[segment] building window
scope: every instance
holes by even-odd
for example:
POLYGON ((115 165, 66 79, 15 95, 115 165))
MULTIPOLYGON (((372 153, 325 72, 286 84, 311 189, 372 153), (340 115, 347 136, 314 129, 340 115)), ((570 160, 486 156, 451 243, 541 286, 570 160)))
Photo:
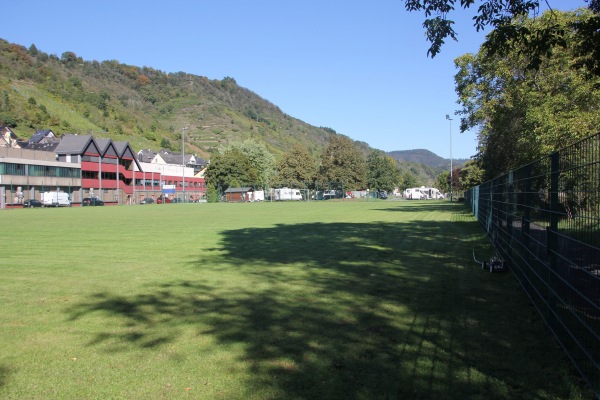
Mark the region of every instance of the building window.
POLYGON ((23 176, 26 175, 25 169, 25 165, 23 164, 7 163, 0 163, 0 174, 11 175, 19 175, 23 176))
POLYGON ((75 178, 79 178, 80 170, 76 168, 58 167, 53 166, 35 165, 28 165, 28 176, 45 177, 54 177, 75 178))

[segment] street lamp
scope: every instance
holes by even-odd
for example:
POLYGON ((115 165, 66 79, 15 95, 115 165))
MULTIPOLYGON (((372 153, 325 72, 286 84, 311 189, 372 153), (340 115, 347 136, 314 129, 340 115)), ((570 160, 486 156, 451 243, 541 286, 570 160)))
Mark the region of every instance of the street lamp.
POLYGON ((453 189, 453 171, 452 150, 452 119, 447 113, 446 118, 449 122, 450 130, 450 199, 452 203, 453 189))
POLYGON ((184 126, 182 129, 182 190, 183 202, 185 202, 185 154, 184 145, 185 147, 184 140, 184 133, 186 129, 184 126))

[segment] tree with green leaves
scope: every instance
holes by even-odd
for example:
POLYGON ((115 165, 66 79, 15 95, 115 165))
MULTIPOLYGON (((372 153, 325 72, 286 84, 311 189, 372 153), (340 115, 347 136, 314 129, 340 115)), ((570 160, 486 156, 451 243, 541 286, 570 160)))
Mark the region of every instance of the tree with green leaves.
POLYGON ((211 183, 206 184, 206 194, 207 202, 212 203, 216 203, 220 200, 218 191, 216 187, 211 183))
POLYGON ((408 171, 407 171, 403 173, 402 174, 401 176, 402 180, 399 188, 402 192, 403 191, 408 188, 419 186, 418 183, 416 176, 412 173, 408 171))
MULTIPOLYGON (((458 36, 451 15, 458 8, 468 9, 479 2, 477 13, 473 18, 473 24, 477 32, 489 27, 494 30, 487 36, 484 45, 488 54, 502 56, 517 50, 529 55, 528 68, 538 68, 545 57, 556 49, 564 48, 570 36, 575 35, 578 42, 574 50, 579 56, 583 56, 585 65, 596 75, 600 75, 600 0, 586 0, 591 17, 583 21, 574 21, 567 27, 550 18, 544 19, 543 24, 533 30, 528 25, 515 25, 513 21, 538 15, 540 11, 540 0, 488 0, 477 2, 473 0, 405 0, 405 9, 410 12, 423 12, 426 18, 423 24, 427 38, 431 45, 426 53, 432 57, 436 56, 447 39, 457 41, 458 36)), ((551 1, 543 2, 551 8, 551 1)))
POLYGON ((273 182, 273 186, 289 187, 298 188, 311 187, 314 181, 317 169, 316 161, 304 146, 296 144, 282 156, 278 163, 277 170, 278 172, 273 182))
POLYGON ((224 148, 224 152, 235 150, 240 153, 244 154, 252 168, 256 173, 256 178, 252 183, 262 188, 269 186, 272 179, 276 172, 276 161, 274 156, 263 143, 257 141, 252 139, 248 139, 242 142, 233 142, 224 148))
POLYGON ((67 52, 62 53, 61 60, 67 67, 72 67, 76 65, 78 63, 83 63, 83 60, 76 55, 76 54, 70 51, 65 51, 67 52))
POLYGON ((366 182, 366 163, 363 155, 353 141, 347 137, 342 135, 332 135, 329 144, 322 155, 319 176, 321 186, 329 186, 333 184, 340 187, 337 189, 352 190, 364 189, 366 182))
POLYGON ((205 176, 207 185, 211 185, 224 191, 230 187, 251 186, 256 185, 258 178, 258 171, 252 165, 248 156, 237 149, 230 149, 213 157, 206 171, 205 176))
POLYGON ((484 182, 485 177, 484 172, 478 160, 469 160, 461 167, 460 174, 460 184, 463 190, 467 190, 484 182))
POLYGON ((383 151, 377 150, 368 155, 367 162, 367 171, 366 178, 368 187, 377 191, 386 191, 391 192, 399 185, 401 177, 395 161, 392 157, 387 156, 383 151))
POLYGON ((463 181, 461 180, 462 172, 462 167, 459 166, 452 169, 452 176, 449 171, 446 171, 437 176, 434 184, 437 189, 444 193, 448 193, 453 192, 456 198, 457 192, 462 192, 467 188, 463 185, 463 181))
POLYGON ((443 193, 449 193, 450 191, 450 175, 449 171, 445 171, 438 175, 434 184, 434 186, 438 189, 443 193))
MULTIPOLYGON (((600 121, 600 115, 597 111, 600 106, 600 76, 592 74, 582 61, 576 50, 578 38, 571 29, 572 36, 565 33, 565 47, 557 48, 542 60, 537 70, 529 69, 531 58, 526 52, 526 47, 519 47, 503 56, 490 54, 483 45, 478 54, 466 54, 455 61, 458 71, 455 76, 456 88, 462 109, 459 113, 461 117, 461 131, 476 129, 478 133, 478 166, 484 170, 486 180, 533 161, 549 153, 596 132, 600 121)), ((531 32, 542 29, 548 17, 568 31, 576 22, 584 22, 593 15, 589 12, 566 13, 548 12, 535 20, 525 19, 515 22, 516 26, 526 25, 531 32)))

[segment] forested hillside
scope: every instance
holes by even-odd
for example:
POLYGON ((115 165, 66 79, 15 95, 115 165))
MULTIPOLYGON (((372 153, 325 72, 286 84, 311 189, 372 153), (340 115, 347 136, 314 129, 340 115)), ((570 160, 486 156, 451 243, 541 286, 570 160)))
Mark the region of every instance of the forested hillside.
MULTIPOLYGON (((330 128, 312 126, 282 112, 278 107, 249 90, 238 85, 231 76, 217 81, 183 72, 167 73, 148 67, 140 67, 122 64, 117 61, 87 61, 69 51, 59 56, 45 53, 32 44, 29 48, 0 39, 0 125, 8 125, 22 140, 31 137, 36 130, 50 129, 59 135, 66 133, 82 133, 129 142, 134 149, 169 149, 180 152, 183 132, 187 151, 209 160, 222 146, 252 138, 265 145, 276 157, 296 145, 302 145, 315 159, 320 156, 336 131, 330 128)), ((416 185, 431 185, 441 170, 434 166, 399 160, 398 167, 416 185)), ((354 141, 354 145, 366 156, 373 150, 367 143, 354 141)))
MULTIPOLYGON (((430 167, 448 169, 451 163, 449 159, 445 159, 426 149, 415 149, 413 150, 401 150, 388 152, 387 154, 399 162, 407 162, 424 164, 430 167)), ((452 159, 452 166, 460 166, 469 160, 464 159, 452 159)))
MULTIPOLYGON (((60 135, 66 132, 79 133, 93 133, 97 136, 129 141, 134 149, 147 148, 157 149, 164 148, 181 149, 181 133, 185 126, 186 148, 206 158, 221 145, 233 141, 254 138, 266 144, 276 155, 294 144, 302 144, 313 155, 320 154, 334 130, 312 126, 283 113, 278 107, 245 88, 238 86, 234 79, 227 77, 221 80, 212 80, 183 72, 167 73, 147 67, 140 67, 122 64, 117 61, 86 61, 68 51, 59 56, 46 54, 32 45, 28 48, 0 40, 0 125, 9 125, 21 138, 28 138, 38 129, 51 129, 60 135)), ((358 145, 367 151, 369 146, 362 143, 358 145)))

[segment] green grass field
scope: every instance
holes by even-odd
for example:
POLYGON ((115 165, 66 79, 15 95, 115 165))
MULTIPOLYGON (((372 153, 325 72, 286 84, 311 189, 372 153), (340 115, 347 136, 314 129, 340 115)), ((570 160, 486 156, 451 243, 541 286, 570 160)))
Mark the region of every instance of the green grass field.
POLYGON ((473 245, 483 258, 491 252, 477 223, 459 203, 393 201, 301 203, 194 204, 11 210, 0 211, 0 399, 545 399, 579 399, 592 398, 511 274, 488 274, 472 261, 473 245))

